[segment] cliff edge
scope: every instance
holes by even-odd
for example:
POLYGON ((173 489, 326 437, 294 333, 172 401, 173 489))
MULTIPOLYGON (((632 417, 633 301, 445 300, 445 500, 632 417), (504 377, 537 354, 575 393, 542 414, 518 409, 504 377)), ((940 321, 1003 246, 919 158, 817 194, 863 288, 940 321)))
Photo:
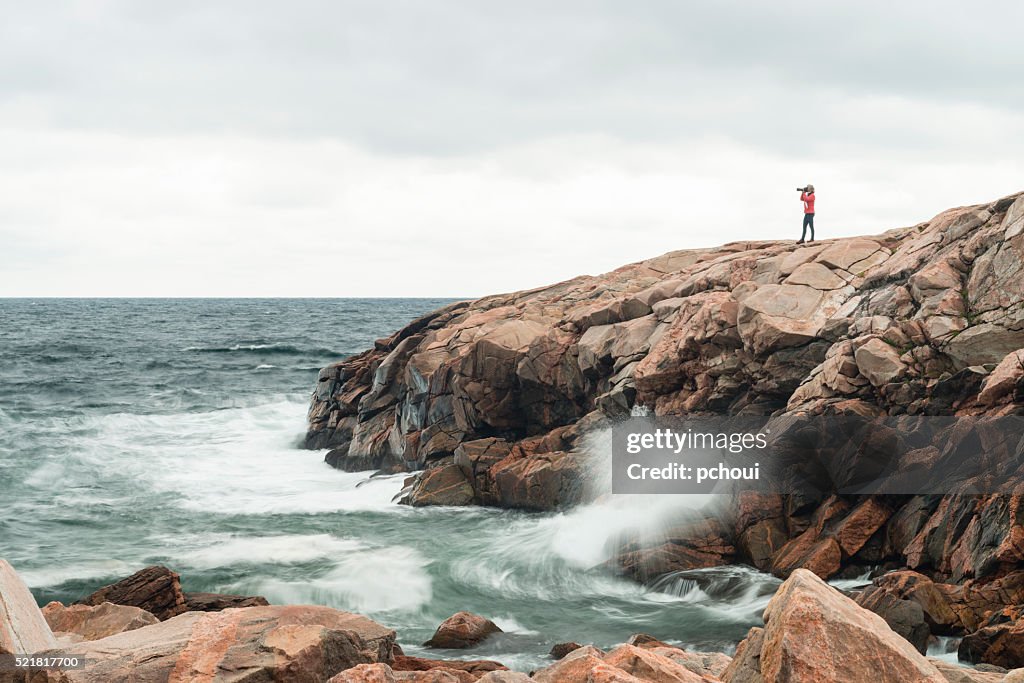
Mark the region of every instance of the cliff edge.
POLYGON ((828 240, 798 246, 791 242, 737 242, 714 249, 676 251, 598 276, 580 277, 548 287, 456 303, 421 317, 367 351, 323 368, 312 399, 306 446, 331 449, 327 461, 344 469, 419 470, 446 459, 458 460, 467 478, 452 491, 472 492, 473 502, 544 509, 572 503, 580 493, 573 484, 573 447, 582 423, 628 414, 638 404, 661 414, 697 412, 731 414, 823 413, 858 409, 893 414, 946 414, 993 409, 996 404, 1016 401, 1003 381, 981 386, 998 364, 1024 345, 1024 193, 986 204, 948 210, 928 221, 875 236, 828 240))
MULTIPOLYGON (((410 323, 369 350, 322 369, 309 412, 308 448, 329 448, 327 462, 347 470, 417 471, 402 502, 414 505, 484 505, 549 511, 572 505, 587 497, 584 433, 642 407, 656 414, 851 415, 1024 415, 1024 192, 986 204, 950 209, 925 222, 874 236, 813 242, 738 242, 711 249, 677 251, 596 276, 579 277, 553 286, 452 304, 410 323)), ((623 540, 612 564, 640 580, 701 567, 743 562, 784 577, 803 567, 826 579, 874 570, 901 570, 877 580, 868 605, 919 645, 931 635, 977 634, 1024 614, 1024 505, 1017 495, 840 496, 824 492, 819 496, 737 494, 714 516, 681 522, 655 541, 623 540), (906 623, 906 609, 925 614, 906 623)), ((967 649, 988 652, 986 642, 967 649)))

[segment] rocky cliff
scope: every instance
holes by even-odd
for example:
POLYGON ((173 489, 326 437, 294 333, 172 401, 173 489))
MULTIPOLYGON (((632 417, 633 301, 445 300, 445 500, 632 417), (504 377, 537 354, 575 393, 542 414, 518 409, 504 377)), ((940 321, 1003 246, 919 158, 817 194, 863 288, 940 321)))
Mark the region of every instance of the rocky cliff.
MULTIPOLYGON (((418 319, 365 352, 322 369, 309 412, 308 447, 331 449, 326 460, 338 468, 419 471, 405 501, 412 504, 478 504, 548 510, 577 503, 586 495, 581 434, 642 405, 656 414, 1000 415, 1024 413, 1024 193, 985 204, 948 210, 928 221, 875 236, 813 242, 739 242, 713 249, 677 251, 594 277, 582 277, 547 287, 454 304, 418 319)), ((1006 604, 1024 604, 1023 542, 1020 499, 1012 496, 792 497, 747 495, 736 498, 720 517, 683 524, 660 546, 624 545, 618 564, 641 579, 678 569, 741 561, 786 576, 800 566, 828 578, 852 567, 885 566, 915 570, 943 583, 960 615, 947 632, 975 630, 1006 604)))

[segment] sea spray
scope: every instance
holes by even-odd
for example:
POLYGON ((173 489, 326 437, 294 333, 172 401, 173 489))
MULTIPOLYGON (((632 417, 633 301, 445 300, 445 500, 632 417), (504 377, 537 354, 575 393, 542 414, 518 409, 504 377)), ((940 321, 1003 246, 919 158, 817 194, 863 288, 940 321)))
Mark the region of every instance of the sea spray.
MULTIPOLYGON (((442 620, 459 610, 476 611, 499 621, 510 632, 473 652, 525 670, 544 665, 552 642, 571 639, 609 647, 640 631, 703 650, 729 649, 760 619, 700 582, 708 597, 637 584, 605 566, 624 537, 662 534, 704 500, 694 496, 609 496, 607 487, 594 489, 594 503, 560 513, 536 513, 480 508, 413 508, 392 503, 406 475, 379 476, 335 470, 323 462, 325 452, 300 450, 309 395, 320 366, 332 361, 321 349, 361 349, 438 304, 434 302, 282 301, 77 301, 73 302, 4 302, 15 357, 0 369, 0 507, 0 553, 20 569, 39 600, 69 602, 149 564, 164 564, 180 572, 185 590, 261 594, 274 603, 314 603, 363 612, 397 630, 405 651, 415 653, 442 620), (273 358, 257 348, 207 353, 183 348, 224 349, 260 344, 277 344, 273 358), (266 310, 274 310, 274 329, 267 328, 266 310)), ((602 448, 587 446, 592 478, 604 477, 602 448)), ((766 579, 755 572, 746 579, 753 587, 766 579)))
MULTIPOLYGON (((583 439, 589 497, 596 502, 581 506, 565 515, 566 538, 572 537, 571 550, 566 549, 569 561, 574 554, 581 566, 593 566, 611 559, 619 548, 629 542, 640 542, 646 545, 655 545, 667 539, 669 531, 678 524, 701 516, 701 511, 715 496, 687 494, 674 495, 612 494, 612 428, 601 428, 589 432, 583 439)), ((636 408, 641 414, 645 409, 636 408)))

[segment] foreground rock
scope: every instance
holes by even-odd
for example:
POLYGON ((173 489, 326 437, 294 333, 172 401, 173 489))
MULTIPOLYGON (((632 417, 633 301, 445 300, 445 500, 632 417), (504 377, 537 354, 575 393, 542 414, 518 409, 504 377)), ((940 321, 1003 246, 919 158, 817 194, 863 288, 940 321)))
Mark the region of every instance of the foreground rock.
POLYGON ((36 602, 29 589, 11 565, 6 560, 0 559, 0 654, 28 654, 56 647, 57 643, 36 602))
POLYGON ((736 655, 722 677, 728 683, 746 683, 777 681, 792 683, 845 683, 851 681, 872 681, 878 683, 946 683, 946 677, 907 641, 892 631, 882 618, 862 608, 807 570, 797 568, 772 598, 764 613, 764 629, 754 629, 737 650, 736 655))
POLYGON ((97 606, 79 605, 64 606, 61 602, 51 602, 41 610, 52 632, 73 633, 88 641, 95 640, 160 622, 155 616, 141 608, 121 605, 105 602, 97 606))
POLYGON ((285 680, 296 683, 318 683, 347 668, 363 663, 390 662, 395 633, 364 617, 319 606, 272 606, 234 609, 211 613, 189 612, 158 623, 97 640, 77 644, 60 650, 63 655, 78 656, 90 661, 86 669, 37 674, 33 681, 132 683, 143 681, 232 681, 285 680))
POLYGON ((438 628, 432 637, 424 645, 429 647, 449 649, 463 649, 475 646, 491 635, 503 632, 494 622, 484 617, 467 612, 458 612, 444 621, 438 628))

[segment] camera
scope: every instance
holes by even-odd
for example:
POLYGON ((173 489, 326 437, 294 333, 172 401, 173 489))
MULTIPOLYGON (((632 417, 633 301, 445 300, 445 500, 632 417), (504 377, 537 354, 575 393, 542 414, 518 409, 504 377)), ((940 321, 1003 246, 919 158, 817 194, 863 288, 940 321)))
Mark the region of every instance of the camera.
POLYGON ((808 187, 799 187, 795 190, 802 192, 806 192, 808 189, 808 187))

